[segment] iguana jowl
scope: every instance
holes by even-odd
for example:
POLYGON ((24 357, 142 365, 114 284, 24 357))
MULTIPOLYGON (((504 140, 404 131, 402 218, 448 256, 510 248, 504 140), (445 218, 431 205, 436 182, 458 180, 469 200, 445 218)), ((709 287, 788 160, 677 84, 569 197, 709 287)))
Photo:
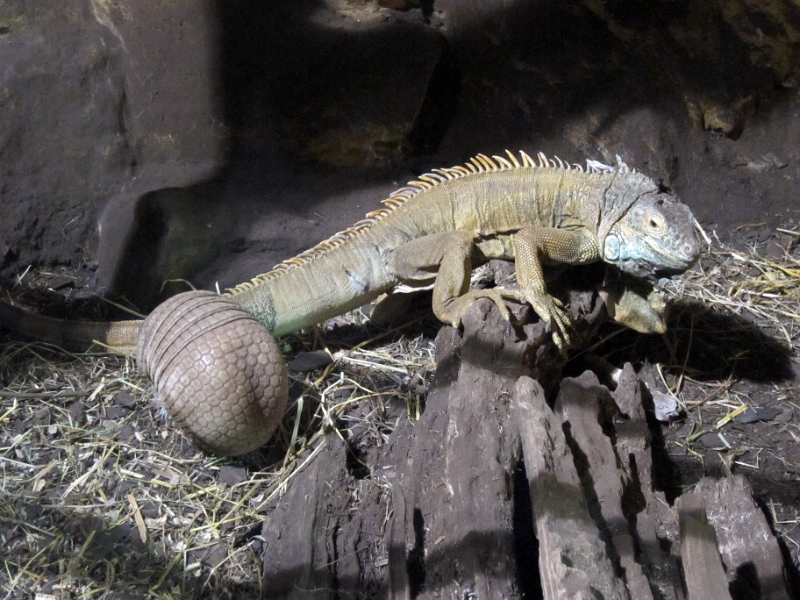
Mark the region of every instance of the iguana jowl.
MULTIPOLYGON (((182 294, 157 308, 142 327, 138 341, 140 365, 152 376, 165 407, 202 447, 223 454, 243 453, 265 442, 272 430, 242 413, 230 420, 225 405, 242 402, 242 394, 254 397, 248 403, 275 411, 270 422, 279 421, 283 404, 272 395, 285 395, 285 374, 274 391, 256 389, 265 381, 261 375, 233 390, 202 391, 221 379, 229 379, 247 361, 247 348, 218 353, 218 346, 238 343, 235 338, 252 335, 260 341, 248 342, 264 349, 263 365, 271 369, 281 357, 253 329, 251 314, 274 335, 286 334, 351 310, 399 286, 426 287, 433 281, 433 311, 441 321, 457 326, 469 305, 482 296, 491 299, 508 319, 503 297, 528 302, 551 328, 554 342, 562 348, 568 343, 568 320, 558 302, 546 292, 541 265, 548 263, 584 264, 602 260, 633 276, 652 279, 687 270, 700 253, 690 210, 673 196, 663 192, 653 180, 622 165, 612 168, 589 161, 586 170, 538 155, 538 163, 523 152, 519 158, 508 152, 507 157, 478 155, 463 166, 434 170, 384 200, 385 207, 368 215, 366 219, 256 278, 228 291, 228 306, 237 305, 247 312, 221 309, 228 316, 216 320, 214 308, 196 319, 200 295, 217 303, 226 301, 207 292, 182 294), (472 267, 494 258, 515 261, 519 289, 468 290, 472 267), (224 378, 196 370, 197 363, 205 360, 210 368, 228 369, 224 378), (180 370, 184 360, 179 350, 186 353, 188 376, 180 370), (198 415, 212 415, 197 426, 198 415), (208 385, 195 379, 208 376, 208 385), (251 333, 242 334, 243 323, 251 333)), ((658 309, 638 294, 624 290, 607 298, 616 319, 643 332, 664 331, 658 309)))

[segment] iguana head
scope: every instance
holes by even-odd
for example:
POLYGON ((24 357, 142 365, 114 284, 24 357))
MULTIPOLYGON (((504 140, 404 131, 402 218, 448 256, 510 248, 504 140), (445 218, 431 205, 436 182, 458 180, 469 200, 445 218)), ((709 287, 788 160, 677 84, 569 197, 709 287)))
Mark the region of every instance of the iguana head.
POLYGON ((628 209, 610 229, 603 245, 604 261, 617 266, 621 270, 632 275, 649 279, 656 279, 685 271, 693 265, 699 254, 699 243, 695 234, 693 217, 688 207, 680 202, 673 196, 656 190, 647 192, 635 200, 628 209))

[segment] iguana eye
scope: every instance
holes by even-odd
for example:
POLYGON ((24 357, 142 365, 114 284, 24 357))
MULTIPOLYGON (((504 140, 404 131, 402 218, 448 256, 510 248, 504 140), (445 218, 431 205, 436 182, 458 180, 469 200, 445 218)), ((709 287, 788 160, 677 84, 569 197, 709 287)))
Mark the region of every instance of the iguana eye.
POLYGON ((645 217, 646 227, 652 235, 660 235, 664 233, 666 229, 665 222, 663 215, 653 212, 649 212, 645 217))

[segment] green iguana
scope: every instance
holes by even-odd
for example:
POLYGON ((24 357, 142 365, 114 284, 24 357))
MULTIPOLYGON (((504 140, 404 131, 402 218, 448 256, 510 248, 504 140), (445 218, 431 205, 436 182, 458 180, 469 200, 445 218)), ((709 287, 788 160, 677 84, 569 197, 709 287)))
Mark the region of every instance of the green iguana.
MULTIPOLYGON (((507 151, 507 157, 478 155, 463 166, 434 170, 392 194, 381 209, 371 213, 361 222, 221 296, 208 292, 186 292, 163 303, 143 322, 108 323, 100 340, 124 348, 136 347, 139 366, 151 376, 163 405, 201 448, 223 454, 242 454, 264 443, 281 417, 286 400, 286 372, 272 337, 301 329, 360 306, 400 286, 433 289, 433 312, 441 321, 458 327, 467 308, 478 298, 489 298, 509 320, 505 298, 529 303, 551 331, 554 342, 563 350, 569 342, 569 322, 559 302, 547 293, 541 265, 548 263, 584 264, 602 260, 635 277, 650 280, 686 271, 697 259, 699 247, 690 210, 649 178, 620 163, 616 168, 588 160, 586 169, 538 154, 538 162, 523 152, 519 158, 507 151), (515 260, 519 288, 468 289, 472 268, 491 259, 515 260)), ((649 287, 643 291, 622 286, 603 294, 613 318, 641 332, 663 332, 662 306, 649 287)), ((42 322, 8 306, 0 310, 4 325, 25 333, 24 319, 40 324, 38 337, 61 322, 42 322)), ((66 340, 74 339, 74 331, 67 325, 66 340)))

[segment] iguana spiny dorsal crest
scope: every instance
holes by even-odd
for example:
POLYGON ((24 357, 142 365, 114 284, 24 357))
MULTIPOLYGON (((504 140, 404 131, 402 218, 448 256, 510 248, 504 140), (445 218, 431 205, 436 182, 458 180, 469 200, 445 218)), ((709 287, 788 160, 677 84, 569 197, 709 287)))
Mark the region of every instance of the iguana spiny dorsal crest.
MULTIPOLYGON (((279 360, 276 349, 267 342, 257 320, 273 335, 285 334, 351 310, 401 286, 412 289, 433 286, 433 312, 443 322, 458 326, 465 311, 478 297, 490 298, 509 319, 504 297, 528 303, 551 329, 555 343, 567 347, 569 322, 559 302, 547 293, 541 267, 547 263, 583 264, 603 260, 636 277, 654 279, 689 269, 699 253, 691 212, 649 178, 620 164, 613 168, 588 160, 586 169, 538 154, 538 163, 524 152, 518 157, 508 152, 507 157, 478 155, 463 166, 433 170, 388 197, 382 207, 357 224, 220 297, 206 292, 188 292, 158 306, 141 328, 126 321, 126 331, 139 329, 138 343, 141 368, 150 373, 164 406, 201 446, 221 454, 240 454, 265 443, 271 429, 262 420, 244 417, 232 420, 231 414, 247 415, 253 406, 271 423, 281 420, 286 385, 265 386, 258 364, 269 370, 269 378, 285 382, 285 370, 273 371, 279 360), (494 258, 515 261, 519 288, 468 289, 472 267, 494 258), (205 365, 208 385, 191 387, 198 364, 205 365), (241 339, 259 350, 257 359, 250 357, 241 339), (233 390, 216 384, 233 380, 233 390)), ((604 295, 616 319, 641 331, 663 331, 662 303, 650 297, 650 289, 621 286, 604 295)))

